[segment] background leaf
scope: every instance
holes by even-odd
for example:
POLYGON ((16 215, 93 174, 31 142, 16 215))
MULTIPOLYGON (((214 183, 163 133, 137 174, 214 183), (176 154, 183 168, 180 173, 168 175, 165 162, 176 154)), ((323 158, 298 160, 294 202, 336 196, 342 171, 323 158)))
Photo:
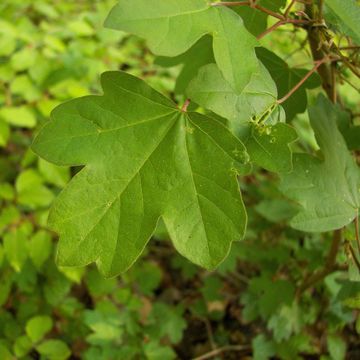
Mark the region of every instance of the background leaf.
POLYGON ((360 184, 360 171, 354 160, 347 150, 346 144, 341 134, 337 128, 336 118, 337 110, 325 97, 319 96, 316 104, 309 109, 310 120, 322 153, 322 159, 305 154, 298 154, 294 156, 294 171, 282 177, 281 189, 286 196, 300 204, 302 208, 298 214, 292 219, 291 224, 294 228, 305 231, 327 231, 340 228, 350 223, 357 215, 360 204, 359 188, 360 184))
POLYGON ((213 41, 214 56, 218 65, 224 76, 236 91, 241 92, 250 79, 252 73, 258 71, 258 65, 254 49, 257 44, 256 40, 246 29, 241 18, 231 10, 221 6, 219 7, 210 6, 207 0, 196 0, 179 2, 175 0, 158 0, 155 4, 145 0, 134 0, 130 1, 120 1, 110 13, 105 23, 106 27, 124 31, 135 34, 147 40, 149 47, 156 55, 171 56, 176 56, 185 52, 202 37, 207 34, 212 34, 213 41), (241 43, 236 39, 242 39, 241 43))
POLYGON ((162 216, 174 244, 178 251, 192 261, 208 268, 215 268, 227 255, 232 241, 240 239, 243 235, 246 223, 246 215, 236 179, 237 175, 248 171, 248 157, 244 146, 222 125, 216 121, 194 113, 186 114, 177 110, 171 102, 137 78, 120 72, 110 72, 103 75, 102 82, 105 93, 102 97, 85 97, 60 106, 53 112, 53 120, 46 125, 34 141, 33 149, 44 158, 57 164, 87 164, 58 198, 50 216, 51 226, 61 234, 58 258, 59 264, 65 266, 82 266, 95 261, 104 274, 112 276, 126 270, 139 256, 155 229, 158 218, 162 216))

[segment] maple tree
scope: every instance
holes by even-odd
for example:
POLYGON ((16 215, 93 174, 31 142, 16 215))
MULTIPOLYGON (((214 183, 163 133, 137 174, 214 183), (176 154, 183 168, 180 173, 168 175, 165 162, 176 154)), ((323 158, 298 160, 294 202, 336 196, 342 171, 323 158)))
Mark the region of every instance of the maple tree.
POLYGON ((359 149, 360 138, 359 67, 359 0, 250 0, 246 1, 186 0, 120 0, 115 8, 112 0, 70 2, 46 0, 2 0, 0 8, 0 359, 146 359, 153 360, 230 358, 279 359, 317 358, 335 360, 358 358, 360 326, 359 149))
MULTIPOLYGON (((137 0, 127 1, 121 0, 111 11, 105 22, 106 27, 131 33, 145 39, 151 51, 158 56, 157 63, 167 67, 184 64, 174 93, 183 98, 184 106, 177 105, 147 85, 144 81, 123 72, 109 72, 102 75, 103 95, 85 97, 65 103, 54 110, 51 121, 41 130, 31 148, 42 157, 57 165, 84 166, 55 201, 50 216, 50 226, 60 234, 58 264, 78 267, 95 261, 103 274, 113 276, 128 269, 141 253, 154 232, 159 219, 163 220, 176 249, 191 261, 209 269, 217 267, 227 255, 232 242, 243 237, 248 220, 236 177, 248 176, 256 166, 278 174, 283 179, 279 188, 286 197, 298 204, 298 211, 289 224, 302 231, 322 232, 340 229, 358 218, 360 180, 359 169, 345 144, 351 141, 349 126, 358 131, 355 125, 341 123, 340 119, 346 117, 346 110, 332 104, 338 102, 336 78, 346 71, 358 74, 356 64, 347 52, 358 39, 359 23, 353 19, 359 11, 355 1, 342 2, 337 0, 307 2, 303 11, 292 11, 297 1, 291 1, 282 13, 285 1, 253 1, 211 2, 207 0, 137 0), (276 54, 261 46, 261 40, 283 25, 301 27, 307 32, 314 63, 313 69, 292 68, 276 54), (323 159, 307 154, 293 153, 298 136, 291 120, 307 108, 306 90, 322 86, 331 100, 325 100, 321 95, 309 111, 310 119, 323 159), (348 46, 343 50, 325 25, 326 20, 334 31, 347 36, 348 46), (278 21, 266 29, 267 17, 274 17, 278 21)), ((360 141, 352 140, 352 149, 358 149, 360 141)))

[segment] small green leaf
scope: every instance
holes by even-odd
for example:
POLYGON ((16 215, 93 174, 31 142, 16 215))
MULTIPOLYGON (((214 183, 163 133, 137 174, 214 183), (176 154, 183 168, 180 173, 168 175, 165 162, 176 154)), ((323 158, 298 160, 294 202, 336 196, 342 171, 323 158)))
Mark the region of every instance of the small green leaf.
POLYGON ((282 306, 278 311, 271 316, 268 322, 268 329, 272 330, 274 335, 275 340, 280 343, 281 341, 288 340, 292 334, 296 334, 300 332, 301 326, 300 310, 296 301, 291 306, 287 305, 282 306))
POLYGON ((337 127, 335 118, 336 108, 323 96, 319 96, 316 104, 309 109, 309 113, 311 124, 315 132, 316 138, 321 150, 322 158, 313 157, 307 154, 295 154, 294 159, 294 171, 282 176, 281 191, 288 197, 301 205, 300 212, 291 220, 291 224, 294 228, 304 231, 323 232, 340 228, 350 223, 357 216, 360 205, 360 171, 354 160, 348 151, 346 144, 337 127))
MULTIPOLYGON (((280 280, 274 281, 266 275, 263 275, 250 280, 248 292, 243 295, 242 302, 251 312, 251 307, 256 306, 256 310, 261 317, 266 320, 282 306, 286 305, 290 305, 293 303, 295 292, 295 287, 290 281, 284 280, 280 280), (256 298, 256 305, 253 303, 256 298)), ((246 307, 244 310, 247 311, 246 307)))
POLYGON ((5 360, 13 360, 14 358, 12 354, 10 352, 6 346, 0 343, 0 359, 5 360))
POLYGON ((253 339, 252 343, 253 353, 253 359, 256 360, 267 360, 274 356, 276 353, 276 345, 273 341, 266 339, 266 337, 262 334, 257 336, 253 339))
POLYGON ((327 342, 328 350, 330 354, 332 360, 344 360, 346 356, 346 352, 347 346, 345 341, 339 336, 333 334, 329 334, 327 337, 327 342))
POLYGON ((183 332, 187 326, 186 322, 183 315, 184 309, 180 307, 171 307, 165 304, 161 303, 155 303, 150 314, 149 319, 151 326, 148 330, 151 338, 157 338, 160 340, 164 337, 168 337, 173 344, 177 344, 181 340, 183 336, 183 332), (161 326, 158 324, 161 323, 161 326))
POLYGON ((72 284, 62 273, 58 271, 54 264, 50 262, 51 267, 48 267, 46 273, 47 278, 44 287, 44 292, 45 298, 48 303, 53 306, 57 306, 64 301, 64 299, 70 290, 72 284))
POLYGON ((14 94, 22 96, 24 99, 30 103, 40 99, 42 95, 38 88, 36 86, 30 79, 27 75, 19 75, 21 76, 17 76, 11 84, 11 92, 14 94))
POLYGON ((9 124, 13 126, 28 128, 33 128, 36 124, 36 118, 33 112, 30 107, 26 106, 20 106, 16 107, 5 107, 0 110, 0 119, 2 119, 9 124))
POLYGON ((0 183, 0 199, 8 200, 13 200, 15 194, 14 189, 12 185, 8 183, 0 183))
POLYGON ((196 113, 183 113, 170 101, 138 79, 123 72, 108 72, 101 77, 105 96, 89 96, 63 104, 53 112, 53 120, 44 127, 35 140, 33 150, 47 160, 59 165, 87 165, 74 178, 57 199, 50 215, 50 225, 61 234, 58 255, 59 264, 65 266, 82 266, 96 261, 101 271, 109 277, 127 270, 139 256, 155 229, 158 219, 162 217, 177 250, 191 261, 207 268, 215 268, 226 256, 233 240, 242 238, 246 224, 246 216, 237 181, 237 175, 249 172, 248 156, 244 145, 221 124, 214 120, 196 113))
POLYGON ((17 228, 11 231, 4 235, 3 240, 5 254, 9 262, 16 272, 20 272, 28 256, 27 251, 27 241, 28 241, 27 237, 21 229, 17 228))
POLYGON ((30 68, 34 65, 36 61, 37 53, 36 49, 33 47, 25 47, 15 53, 11 56, 11 65, 14 70, 18 71, 22 71, 26 70, 30 68))
POLYGON ((254 49, 257 44, 256 38, 247 31, 240 16, 228 8, 221 6, 210 6, 208 0, 184 0, 180 2, 176 0, 159 0, 154 3, 147 0, 139 0, 125 1, 121 0, 111 11, 105 23, 107 27, 132 33, 146 39, 150 48, 155 54, 172 57, 184 53, 202 37, 207 34, 212 35, 214 54, 217 64, 225 78, 235 90, 240 92, 250 80, 252 73, 258 71, 258 64, 254 49))
POLYGON ((66 343, 62 341, 58 340, 47 340, 36 347, 36 350, 43 356, 50 360, 65 360, 69 358, 71 354, 70 350, 66 343))
POLYGON ((43 339, 43 338, 51 329, 53 325, 52 319, 48 316, 36 316, 32 318, 26 323, 26 333, 33 343, 37 342, 43 339))
POLYGON ((52 240, 50 234, 43 230, 41 230, 31 237, 29 244, 29 256, 35 266, 39 269, 49 257, 51 252, 52 246, 52 240))
POLYGON ((113 341, 120 340, 123 333, 123 330, 120 317, 115 316, 101 313, 101 312, 96 310, 92 311, 89 310, 84 312, 84 321, 87 326, 94 332, 87 337, 87 341, 91 344, 98 345, 102 345, 110 343, 113 341))
POLYGON ((162 345, 154 341, 152 341, 144 345, 144 350, 146 357, 146 359, 151 360, 171 360, 176 359, 176 355, 172 348, 171 347, 162 345))
POLYGON ((75 35, 80 36, 90 36, 94 35, 95 31, 90 25, 89 23, 84 20, 76 20, 68 23, 68 29, 73 32, 74 32, 75 35))
POLYGON ((8 124, 4 121, 0 119, 0 147, 4 147, 6 146, 10 136, 10 128, 8 124))
POLYGON ((43 184, 43 180, 39 173, 32 169, 28 169, 21 173, 16 180, 16 188, 18 196, 18 200, 19 204, 28 206, 32 208, 45 207, 49 205, 52 201, 54 197, 53 193, 43 184))
POLYGON ((32 348, 32 343, 30 339, 27 336, 23 335, 25 336, 18 337, 15 341, 13 349, 16 356, 20 358, 28 354, 32 348))
POLYGON ((20 213, 18 209, 14 206, 9 206, 3 208, 0 214, 0 233, 2 233, 6 228, 12 224, 17 222, 18 221, 20 217, 20 213))

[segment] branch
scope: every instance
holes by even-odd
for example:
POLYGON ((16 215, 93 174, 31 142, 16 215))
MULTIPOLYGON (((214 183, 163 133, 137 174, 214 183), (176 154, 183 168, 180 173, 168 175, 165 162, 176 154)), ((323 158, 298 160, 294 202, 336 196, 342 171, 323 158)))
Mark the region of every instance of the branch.
POLYGON ((299 297, 309 288, 313 286, 326 277, 326 276, 335 271, 338 270, 338 266, 336 264, 336 258, 342 242, 342 230, 340 229, 334 231, 332 243, 323 269, 317 271, 311 275, 304 279, 303 283, 299 287, 297 291, 297 297, 299 297))
POLYGON ((281 20, 276 23, 269 28, 264 32, 261 34, 257 36, 257 40, 259 40, 268 34, 275 30, 279 27, 283 25, 290 24, 309 24, 312 22, 308 20, 296 19, 287 19, 285 20, 281 20))
MULTIPOLYGON (((320 33, 321 29, 318 27, 309 27, 307 30, 308 35, 308 39, 314 61, 318 61, 322 59, 327 55, 324 50, 322 46, 322 41, 320 33)), ((333 99, 334 87, 337 85, 333 83, 333 77, 331 73, 331 69, 327 65, 326 63, 322 63, 317 70, 320 77, 322 81, 322 86, 325 91, 330 99, 333 99)), ((313 4, 308 4, 305 9, 306 13, 309 18, 314 18, 314 13, 313 4)))

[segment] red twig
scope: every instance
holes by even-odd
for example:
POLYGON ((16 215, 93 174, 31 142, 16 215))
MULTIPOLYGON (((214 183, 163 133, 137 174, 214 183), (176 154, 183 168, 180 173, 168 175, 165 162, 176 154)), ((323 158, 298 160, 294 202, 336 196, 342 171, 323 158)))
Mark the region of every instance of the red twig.
POLYGON ((285 20, 285 17, 281 14, 275 12, 269 9, 263 7, 259 5, 254 1, 236 1, 234 2, 217 2, 211 3, 211 6, 249 6, 263 12, 280 20, 285 20))
POLYGON ((187 112, 188 106, 189 106, 191 101, 190 99, 186 99, 186 100, 181 109, 182 112, 187 112))
POLYGON ((274 24, 269 28, 265 31, 259 35, 257 37, 258 40, 262 39, 264 37, 275 30, 279 27, 287 23, 285 22, 281 20, 282 21, 279 21, 274 24))
POLYGON ((297 19, 288 19, 286 20, 281 20, 276 23, 266 30, 266 31, 259 35, 257 37, 258 40, 262 39, 265 36, 275 30, 279 27, 283 25, 290 24, 307 24, 311 22, 307 20, 297 19))
POLYGON ((334 61, 338 59, 331 59, 328 57, 324 57, 324 58, 315 62, 315 66, 306 74, 304 78, 300 80, 300 81, 295 87, 290 90, 288 94, 287 94, 282 98, 277 101, 278 104, 282 104, 283 103, 291 97, 310 77, 311 75, 317 71, 320 66, 329 61, 334 61))

